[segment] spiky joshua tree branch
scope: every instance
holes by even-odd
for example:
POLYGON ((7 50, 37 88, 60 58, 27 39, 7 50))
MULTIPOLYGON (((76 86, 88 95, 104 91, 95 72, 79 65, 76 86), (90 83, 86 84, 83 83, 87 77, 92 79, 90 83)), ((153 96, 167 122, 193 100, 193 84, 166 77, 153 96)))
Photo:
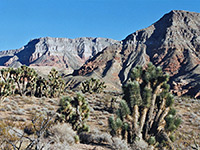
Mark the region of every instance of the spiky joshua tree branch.
POLYGON ((176 113, 172 107, 174 101, 174 97, 169 91, 170 86, 167 83, 169 76, 163 73, 161 67, 156 67, 150 63, 145 67, 138 66, 131 71, 129 81, 123 87, 124 96, 121 102, 118 110, 115 117, 108 118, 111 134, 114 136, 120 136, 124 139, 126 139, 128 143, 131 143, 143 140, 153 145, 157 142, 162 142, 163 140, 167 142, 170 149, 174 149, 172 142, 169 137, 170 133, 174 131, 180 124, 181 120, 175 116, 176 113))

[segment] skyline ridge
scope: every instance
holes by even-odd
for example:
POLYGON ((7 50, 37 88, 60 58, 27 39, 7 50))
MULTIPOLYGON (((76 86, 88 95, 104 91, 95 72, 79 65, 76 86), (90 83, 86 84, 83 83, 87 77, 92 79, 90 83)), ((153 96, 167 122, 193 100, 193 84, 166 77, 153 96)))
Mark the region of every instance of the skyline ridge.
POLYGON ((194 0, 189 1, 187 0, 178 0, 174 1, 164 0, 160 1, 156 0, 146 1, 148 0, 137 1, 127 0, 123 1, 117 0, 111 0, 107 1, 103 0, 77 0, 73 1, 71 0, 67 1, 63 0, 54 1, 44 0, 43 1, 37 0, 28 2, 25 0, 14 1, 6 0, 1 0, 0 9, 0 20, 1 18, 0 27, 0 50, 17 49, 26 43, 31 39, 42 37, 65 37, 73 39, 79 37, 98 37, 109 38, 117 40, 121 40, 125 38, 125 36, 140 29, 145 28, 154 22, 164 14, 169 12, 172 10, 184 10, 192 12, 200 12, 200 1, 194 0))

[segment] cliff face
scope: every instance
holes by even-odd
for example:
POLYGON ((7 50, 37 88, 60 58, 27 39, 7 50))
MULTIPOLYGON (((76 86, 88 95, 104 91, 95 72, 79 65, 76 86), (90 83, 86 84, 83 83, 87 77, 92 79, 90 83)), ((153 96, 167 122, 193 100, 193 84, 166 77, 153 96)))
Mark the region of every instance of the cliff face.
POLYGON ((74 75, 97 74, 110 82, 117 85, 124 84, 127 80, 129 76, 130 70, 137 65, 143 65, 151 61, 151 62, 157 66, 161 66, 165 72, 168 72, 171 76, 170 82, 172 86, 173 90, 177 95, 188 94, 198 97, 198 92, 200 89, 199 83, 200 79, 200 34, 200 14, 191 12, 184 11, 180 11, 176 10, 169 13, 165 15, 158 21, 152 25, 147 28, 138 31, 126 37, 121 43, 117 43, 113 45, 109 46, 96 56, 90 60, 78 70, 74 71, 74 75))
POLYGON ((16 63, 14 62, 32 66, 53 66, 70 68, 75 69, 79 68, 86 61, 100 51, 101 51, 106 47, 111 45, 112 44, 118 42, 115 40, 104 38, 79 38, 75 39, 61 38, 54 38, 46 37, 44 38, 40 38, 32 40, 25 46, 21 48, 16 50, 12 50, 4 51, 0 52, 0 65, 4 65, 8 66, 11 64, 16 63))
MULTIPOLYGON (((165 15, 158 21, 147 28, 139 30, 128 36, 120 42, 115 40, 103 38, 79 38, 75 39, 61 38, 52 38, 48 37, 31 40, 27 45, 19 49, 0 52, 0 65, 16 67, 24 64, 30 66, 52 66, 66 68, 73 70, 76 69, 73 74, 74 76, 81 75, 94 75, 104 79, 109 84, 119 88, 128 80, 131 69, 137 65, 144 65, 150 62, 157 66, 161 66, 165 72, 169 73, 171 77, 170 82, 174 93, 178 95, 189 94, 196 97, 200 96, 200 50, 200 14, 198 13, 184 11, 174 10, 165 15)), ((72 77, 72 81, 81 77, 72 77)))

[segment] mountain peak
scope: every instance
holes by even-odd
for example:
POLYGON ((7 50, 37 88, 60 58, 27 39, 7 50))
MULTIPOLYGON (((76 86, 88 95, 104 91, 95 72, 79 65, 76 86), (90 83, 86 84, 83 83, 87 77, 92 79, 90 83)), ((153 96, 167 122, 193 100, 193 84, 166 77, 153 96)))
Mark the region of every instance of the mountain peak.
POLYGON ((144 29, 139 30, 128 36, 120 44, 116 46, 112 45, 108 47, 100 54, 94 59, 90 61, 79 69, 80 70, 74 72, 74 74, 84 75, 87 74, 89 75, 93 73, 98 74, 104 78, 104 79, 117 84, 120 82, 122 84, 126 83, 129 77, 131 69, 138 65, 144 65, 151 61, 155 66, 161 66, 163 70, 171 75, 171 84, 174 89, 174 93, 177 93, 177 95, 186 94, 192 94, 196 95, 200 88, 199 84, 192 84, 196 81, 200 82, 200 17, 200 13, 197 13, 179 10, 173 10, 166 14, 159 20, 150 26, 144 29), (112 80, 110 79, 111 75, 113 77, 112 80))
POLYGON ((196 12, 193 12, 185 10, 172 10, 168 13, 179 14, 200 14, 196 12))
POLYGON ((194 20, 195 21, 196 19, 199 20, 200 14, 200 13, 186 11, 184 10, 173 10, 163 16, 158 22, 162 20, 168 21, 171 22, 180 22, 187 23, 189 19, 190 20, 194 20))
POLYGON ((6 51, 0 53, 0 64, 9 66, 13 64, 18 66, 22 64, 30 65, 64 67, 70 69, 79 69, 74 72, 74 75, 92 75, 101 77, 111 85, 115 85, 115 87, 119 87, 128 81, 130 74, 130 70, 137 65, 144 65, 151 61, 155 66, 161 66, 163 70, 171 75, 170 82, 174 90, 177 95, 184 94, 192 94, 200 97, 200 85, 198 84, 200 81, 200 13, 191 12, 180 10, 172 10, 156 22, 148 27, 144 29, 139 30, 128 36, 123 41, 119 42, 118 41, 105 38, 96 38, 86 37, 73 39, 63 38, 53 38, 49 37, 39 38, 30 41, 28 44, 17 51, 6 51), (91 59, 90 60, 91 56, 96 56, 91 59), (80 68, 83 63, 84 65, 80 68))
POLYGON ((168 13, 178 14, 176 13, 193 13, 185 10, 172 10, 168 13))

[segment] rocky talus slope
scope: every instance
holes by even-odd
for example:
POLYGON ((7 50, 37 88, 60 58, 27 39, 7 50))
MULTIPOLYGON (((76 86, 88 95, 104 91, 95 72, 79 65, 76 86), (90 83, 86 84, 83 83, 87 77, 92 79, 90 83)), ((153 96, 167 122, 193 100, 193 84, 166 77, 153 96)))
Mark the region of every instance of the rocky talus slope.
POLYGON ((142 65, 146 64, 151 61, 154 65, 162 67, 165 72, 169 73, 171 77, 170 82, 173 88, 173 92, 178 95, 189 94, 195 97, 199 97, 200 93, 199 94, 200 87, 199 83, 200 79, 200 33, 200 13, 189 12, 185 11, 174 10, 163 16, 159 21, 158 21, 147 28, 137 31, 127 37, 119 43, 116 43, 108 47, 91 59, 84 65, 78 70, 74 71, 73 75, 97 75, 104 79, 102 80, 108 81, 114 85, 120 85, 126 83, 127 79, 129 78, 130 70, 137 65, 142 65))
POLYGON ((40 38, 31 40, 28 44, 21 48, 16 50, 12 50, 2 51, 0 53, 0 65, 3 66, 7 66, 16 67, 21 65, 36 66, 50 66, 61 67, 66 68, 77 69, 88 60, 88 59, 104 49, 106 47, 111 45, 112 44, 118 42, 115 40, 104 38, 86 38, 88 37, 72 39, 64 38, 56 38, 46 37, 44 38, 40 38))

